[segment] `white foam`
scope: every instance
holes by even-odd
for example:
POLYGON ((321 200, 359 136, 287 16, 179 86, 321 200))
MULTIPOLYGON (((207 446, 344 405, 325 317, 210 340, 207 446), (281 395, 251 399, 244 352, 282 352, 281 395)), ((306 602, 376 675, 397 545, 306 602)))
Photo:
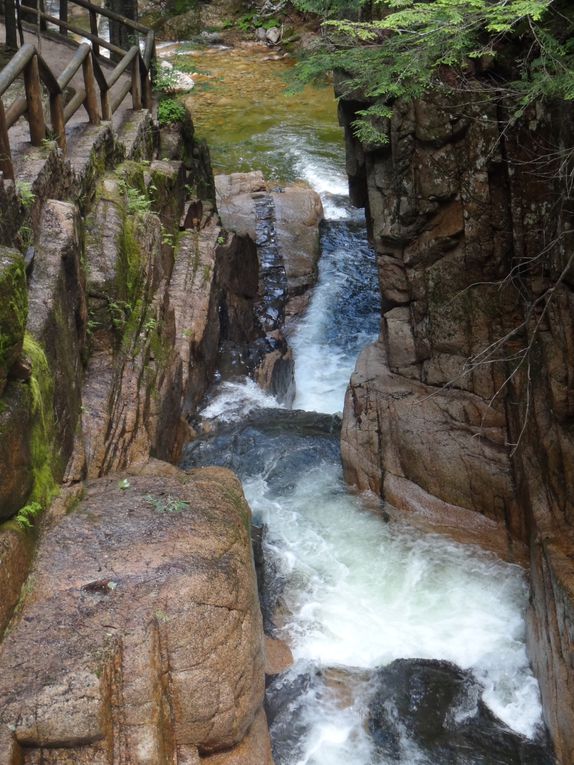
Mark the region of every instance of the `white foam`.
POLYGON ((542 716, 537 683, 532 675, 526 654, 523 611, 526 601, 526 586, 520 569, 471 548, 431 535, 410 535, 384 524, 379 517, 360 508, 359 501, 339 489, 340 476, 338 467, 325 465, 302 477, 292 495, 268 502, 263 478, 245 483, 246 494, 254 510, 259 511, 270 528, 274 542, 272 551, 289 582, 283 598, 292 616, 286 628, 295 658, 323 666, 347 666, 371 669, 399 658, 430 658, 447 660, 472 671, 485 684, 484 701, 509 727, 526 736, 533 736, 542 716))
POLYGON ((208 420, 215 420, 228 423, 238 421, 254 409, 263 408, 283 408, 275 397, 265 392, 252 380, 245 377, 243 380, 223 383, 217 388, 214 396, 206 407, 199 413, 202 418, 208 420))

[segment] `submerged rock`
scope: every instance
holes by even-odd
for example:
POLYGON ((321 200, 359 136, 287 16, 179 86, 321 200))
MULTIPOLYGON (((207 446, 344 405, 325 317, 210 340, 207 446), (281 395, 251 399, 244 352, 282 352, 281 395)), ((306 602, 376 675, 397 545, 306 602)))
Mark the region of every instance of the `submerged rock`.
POLYGON ((250 512, 236 477, 222 469, 197 470, 188 475, 165 463, 153 461, 134 474, 113 475, 89 483, 85 497, 71 513, 54 519, 44 535, 29 582, 28 594, 0 649, 0 762, 20 762, 25 749, 27 763, 91 765, 128 761, 151 765, 170 761, 228 763, 271 763, 270 750, 262 707, 264 684, 262 631, 249 536, 250 512))
POLYGON ((376 689, 369 705, 368 727, 379 756, 392 762, 404 761, 403 757, 414 748, 431 762, 443 765, 490 765, 495 762, 501 765, 552 765, 554 761, 547 739, 531 741, 513 732, 497 719, 480 698, 482 688, 470 672, 462 670, 449 662, 418 659, 400 659, 377 671, 372 682, 376 689))
POLYGON ((337 461, 339 452, 340 419, 336 416, 296 410, 270 409, 260 409, 250 413, 241 422, 228 424, 213 432, 198 438, 185 447, 181 467, 188 468, 213 464, 231 468, 239 474, 243 479, 263 473, 269 487, 275 492, 289 492, 303 472, 318 464, 337 461))

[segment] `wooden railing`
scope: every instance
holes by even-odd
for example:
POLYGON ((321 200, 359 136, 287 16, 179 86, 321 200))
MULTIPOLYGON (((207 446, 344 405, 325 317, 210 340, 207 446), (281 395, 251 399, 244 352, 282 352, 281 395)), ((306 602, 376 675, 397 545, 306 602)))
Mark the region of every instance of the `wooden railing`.
MULTIPOLYGON (((46 33, 48 23, 58 26, 59 34, 70 40, 68 32, 82 37, 91 43, 77 43, 77 50, 71 53, 70 60, 61 73, 56 75, 42 57, 35 44, 25 42, 0 73, 0 170, 6 178, 14 179, 9 129, 24 115, 28 120, 31 145, 38 146, 49 136, 66 152, 66 137, 65 126, 81 106, 85 107, 90 124, 99 124, 100 120, 109 120, 128 94, 131 93, 133 110, 152 107, 152 69, 155 59, 155 42, 153 30, 107 9, 96 6, 86 0, 67 0, 60 3, 59 18, 46 14, 41 3, 40 8, 20 7, 28 14, 27 18, 36 18, 42 33, 46 33), (98 36, 98 16, 105 16, 113 22, 130 30, 136 41, 127 51, 98 36), (68 22, 69 2, 89 11, 91 33, 68 22), (16 97, 6 109, 2 99, 7 90, 23 74, 25 97, 16 97), (83 76, 83 87, 78 88, 69 101, 64 103, 65 90, 81 67, 83 76), (110 63, 99 56, 102 48, 109 50, 119 63, 109 72, 110 63), (48 94, 50 116, 48 123, 43 112, 42 82, 48 94), (130 73, 114 92, 110 92, 123 75, 130 73), (138 42, 143 37, 143 52, 138 42)), ((62 46, 63 56, 66 49, 62 46)))

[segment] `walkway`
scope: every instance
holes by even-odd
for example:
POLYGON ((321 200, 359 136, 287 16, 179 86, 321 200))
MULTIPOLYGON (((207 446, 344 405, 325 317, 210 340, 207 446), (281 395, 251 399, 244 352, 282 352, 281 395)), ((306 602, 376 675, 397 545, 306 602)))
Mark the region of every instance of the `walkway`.
MULTIPOLYGON (((39 38, 35 32, 24 31, 25 43, 33 43, 56 78, 62 73, 78 49, 78 44, 62 36, 58 38, 57 32, 42 34, 39 38)), ((26 152, 31 148, 30 133, 27 119, 24 115, 8 131, 12 160, 16 179, 22 172, 22 164, 25 160, 26 152)), ((69 120, 66 125, 67 155, 72 155, 74 148, 87 130, 94 127, 90 124, 85 106, 81 106, 69 120)), ((116 130, 124 123, 127 115, 132 113, 132 95, 128 92, 113 114, 112 121, 116 130)), ((80 67, 64 91, 64 102, 68 103, 77 91, 83 89, 84 85, 82 67, 80 67)), ((3 96, 4 106, 6 110, 16 97, 24 95, 24 78, 20 77, 3 96)), ((110 101, 125 88, 131 80, 130 70, 122 74, 108 92, 110 101)), ((116 64, 108 61, 104 58, 97 58, 104 75, 108 80, 116 64)), ((0 41, 5 39, 5 25, 0 20, 0 41)), ((44 110, 49 124, 49 110, 46 96, 44 110)))

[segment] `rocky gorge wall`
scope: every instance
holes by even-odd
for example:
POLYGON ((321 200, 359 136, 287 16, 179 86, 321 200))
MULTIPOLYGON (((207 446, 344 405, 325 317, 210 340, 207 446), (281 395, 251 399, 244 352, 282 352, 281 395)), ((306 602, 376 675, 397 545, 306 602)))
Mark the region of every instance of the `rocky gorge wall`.
POLYGON ((345 128, 350 188, 354 203, 365 208, 370 235, 377 253, 383 309, 380 338, 359 357, 346 397, 342 441, 345 476, 352 485, 378 493, 395 510, 422 525, 483 546, 517 561, 529 560, 532 592, 528 624, 530 655, 541 686, 545 715, 561 763, 574 762, 574 672, 572 663, 574 612, 574 533, 574 435, 572 431, 574 355, 574 286, 571 184, 572 110, 562 105, 532 109, 518 126, 510 128, 503 104, 468 91, 458 97, 440 97, 395 104, 393 118, 382 126, 389 143, 366 146, 355 140, 351 125, 363 103, 342 101, 339 115, 345 128))
POLYGON ((164 763, 234 765, 272 762, 264 710, 264 644, 250 536, 250 512, 237 479, 227 470, 182 471, 173 466, 191 433, 188 422, 214 375, 221 345, 229 338, 252 342, 262 335, 255 316, 259 266, 255 246, 249 239, 224 230, 215 209, 213 179, 206 148, 194 139, 191 121, 160 133, 149 112, 129 113, 122 126, 88 127, 67 161, 50 148, 30 149, 18 173, 19 183, 0 182, 0 520, 0 762, 15 765, 43 763, 164 763))

